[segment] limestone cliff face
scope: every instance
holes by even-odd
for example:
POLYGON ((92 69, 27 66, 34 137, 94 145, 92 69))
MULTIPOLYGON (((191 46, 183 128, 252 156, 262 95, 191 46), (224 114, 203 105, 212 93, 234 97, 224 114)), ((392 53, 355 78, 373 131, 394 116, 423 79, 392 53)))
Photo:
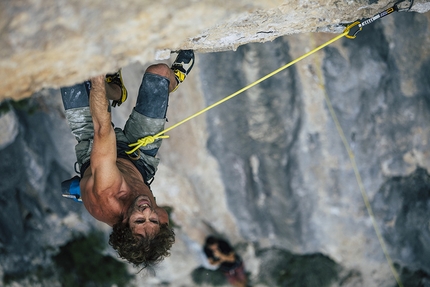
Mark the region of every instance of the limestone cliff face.
MULTIPOLYGON (((0 74, 2 85, 0 92, 0 99, 9 98, 22 99, 43 88, 52 87, 59 87, 82 81, 92 76, 113 71, 136 61, 143 63, 169 57, 170 51, 187 48, 203 52, 233 50, 246 43, 271 41, 283 35, 317 31, 338 32, 342 31, 344 25, 359 19, 372 16, 392 5, 395 1, 384 0, 380 1, 337 1, 333 0, 321 1, 250 0, 224 1, 207 0, 203 1, 186 0, 182 1, 144 1, 136 0, 114 1, 86 1, 82 0, 66 1, 51 0, 45 1, 27 0, 23 1, 1 1, 0 6, 0 74)), ((425 12, 430 9, 430 4, 425 0, 415 0, 412 11, 425 12)))
MULTIPOLYGON (((169 132, 170 139, 165 140, 159 153, 161 161, 152 189, 159 202, 172 207, 177 237, 172 253, 155 271, 136 275, 132 282, 137 286, 197 286, 198 267, 206 264, 202 257, 201 246, 206 235, 216 233, 227 236, 244 259, 253 286, 395 286, 395 281, 380 246, 362 198, 352 165, 324 98, 328 97, 354 157, 378 225, 404 286, 430 286, 430 171, 429 138, 430 103, 429 14, 396 13, 365 28, 355 40, 343 39, 211 111, 169 132)), ((192 2, 193 14, 177 1, 168 8, 161 1, 144 8, 136 2, 133 11, 126 0, 107 5, 105 13, 97 13, 100 2, 89 2, 85 9, 76 1, 52 2, 51 10, 64 17, 50 18, 48 9, 21 1, 8 3, 1 11, 14 19, 8 24, 1 18, 2 31, 22 31, 1 40, 8 48, 0 51, 6 90, 14 97, 24 91, 29 94, 43 86, 61 86, 130 63, 122 72, 131 98, 126 103, 113 111, 113 122, 121 128, 134 105, 143 71, 158 50, 174 50, 180 47, 197 47, 196 66, 184 84, 170 98, 167 125, 175 123, 252 82, 333 37, 332 33, 308 33, 271 38, 273 33, 262 33, 272 42, 243 44, 235 37, 227 45, 214 35, 224 27, 232 33, 247 23, 243 15, 282 20, 276 13, 295 13, 288 22, 305 13, 314 21, 313 26, 303 21, 304 31, 297 25, 288 34, 324 29, 335 33, 341 23, 355 20, 357 15, 347 13, 351 7, 368 7, 359 11, 363 17, 372 15, 391 3, 336 2, 344 13, 338 14, 318 3, 297 2, 281 3, 270 1, 263 5, 255 1, 235 1, 228 10, 217 2, 192 2), (204 19, 199 27, 180 28, 176 38, 168 37, 173 28, 177 28, 173 13, 162 18, 156 17, 156 9, 179 9, 195 21, 205 5, 211 7, 213 19, 204 19), (39 18, 51 20, 57 25, 36 26, 34 31, 51 31, 54 45, 32 33, 31 24, 39 18), (68 33, 71 25, 75 25, 74 43, 68 33), (29 69, 18 69, 18 59, 23 60, 29 69), (223 23, 219 19, 235 19, 235 25, 223 23), (95 28, 106 32, 93 39, 95 28), (16 85, 9 84, 8 79, 15 73, 16 85), (125 34, 125 26, 139 35, 125 34), (316 19, 325 12, 327 21, 316 19), (122 36, 130 45, 120 45, 122 36), (313 19, 308 11, 319 11, 313 19), (211 51, 235 49, 230 51, 207 53, 211 51), (47 53, 56 49, 57 55, 47 53)), ((22 102, 4 101, 0 107, 0 262, 1 286, 61 286, 56 257, 67 243, 98 229, 107 236, 110 229, 91 218, 82 205, 60 197, 60 182, 73 174, 75 140, 68 130, 58 89, 44 89, 22 102)), ((415 8, 425 12, 426 3, 415 1, 415 8)), ((116 256, 106 245, 102 253, 116 256)))

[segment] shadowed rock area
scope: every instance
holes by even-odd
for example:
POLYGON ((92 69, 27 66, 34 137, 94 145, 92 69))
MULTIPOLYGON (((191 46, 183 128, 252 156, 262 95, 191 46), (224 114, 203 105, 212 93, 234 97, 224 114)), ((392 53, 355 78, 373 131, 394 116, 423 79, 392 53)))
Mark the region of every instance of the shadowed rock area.
MULTIPOLYGON (((397 286, 374 230, 359 188, 353 166, 336 127, 338 121, 352 153, 388 252, 404 286, 430 286, 430 156, 429 151, 430 123, 430 13, 396 13, 365 27, 354 41, 344 38, 223 104, 171 131, 159 151, 161 161, 152 189, 160 204, 171 207, 176 237, 171 256, 153 270, 140 271, 121 261, 107 244, 110 228, 92 218, 82 205, 61 197, 60 182, 74 175, 74 140, 66 123, 59 90, 47 87, 20 101, 4 100, 0 107, 0 286, 222 286, 229 286, 215 271, 209 271, 201 248, 208 234, 224 235, 243 258, 252 286, 397 286), (329 112, 330 105, 336 114, 336 119, 329 112)), ((284 33, 291 35, 257 41, 233 40, 228 46, 215 46, 222 40, 214 38, 210 49, 187 43, 211 25, 217 26, 208 35, 225 26, 230 32, 239 31, 218 20, 228 18, 215 2, 196 2, 189 23, 197 23, 198 7, 213 8, 213 18, 171 38, 175 19, 165 16, 164 22, 155 16, 148 18, 155 7, 133 11, 148 27, 129 15, 120 15, 116 24, 109 9, 128 11, 129 1, 108 4, 103 14, 93 1, 79 11, 79 1, 52 4, 51 10, 79 16, 74 24, 67 18, 49 16, 48 8, 20 1, 1 3, 0 13, 8 13, 9 25, 0 17, 1 44, 8 43, 10 49, 0 50, 2 70, 6 83, 1 89, 1 97, 30 94, 45 86, 65 85, 125 65, 123 75, 130 99, 112 112, 114 124, 122 128, 135 103, 138 89, 145 67, 152 63, 156 51, 196 47, 196 66, 188 78, 170 98, 167 127, 234 92, 334 37, 332 33, 303 33, 318 30, 336 32, 337 25, 354 20, 354 14, 340 13, 321 5, 318 16, 325 12, 341 20, 303 25, 303 31, 287 22, 284 33), (137 37, 126 47, 119 45, 121 37, 131 40, 132 34, 116 32, 90 40, 91 31, 123 31, 121 24, 148 36, 140 45, 137 37), (38 36, 25 25, 37 21, 37 17, 63 23, 59 26, 46 24, 38 36), (43 58, 52 47, 76 61, 43 58), (17 73, 14 65, 25 73, 36 75, 34 68, 44 69, 31 85, 24 81, 30 76, 17 73), (53 42, 64 40, 64 46, 48 45, 44 37, 51 28, 59 33, 51 35, 53 42), (65 27, 76 24, 75 39, 80 45, 72 46, 65 27), (25 70, 17 59, 34 63, 25 70), (28 10, 37 6, 38 16, 34 19, 28 10), (88 30, 81 28, 87 18, 88 30), (18 31, 14 40, 9 31, 18 31), (46 60, 46 66, 40 66, 41 58, 46 60), (58 70, 49 68, 56 62, 58 70), (39 47, 41 55, 31 45, 39 47)), ((237 15, 265 15, 257 9, 259 2, 236 1, 229 11, 238 24, 245 20, 237 15)), ((294 4, 266 1, 274 19, 279 11, 298 12, 289 21, 300 21, 300 13, 308 3, 298 1, 296 9, 282 9, 294 4)), ((359 10, 363 17, 372 15, 391 3, 379 1, 357 2, 350 7, 369 7, 359 10)), ((427 3, 416 1, 417 8, 425 10, 427 3)), ((338 2, 337 10, 348 6, 346 2, 338 2)), ((172 9, 185 3, 175 2, 172 9)))

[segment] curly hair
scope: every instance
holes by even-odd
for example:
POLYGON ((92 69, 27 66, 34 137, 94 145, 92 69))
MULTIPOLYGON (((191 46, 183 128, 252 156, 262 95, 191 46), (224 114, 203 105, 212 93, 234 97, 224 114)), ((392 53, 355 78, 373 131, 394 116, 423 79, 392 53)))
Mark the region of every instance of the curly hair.
POLYGON ((113 226, 113 230, 109 238, 109 243, 117 252, 120 257, 131 263, 136 267, 141 267, 143 269, 149 266, 152 266, 162 261, 166 257, 170 256, 170 249, 175 241, 175 235, 173 229, 166 224, 161 224, 159 232, 153 237, 142 237, 134 236, 128 224, 120 222, 113 226))

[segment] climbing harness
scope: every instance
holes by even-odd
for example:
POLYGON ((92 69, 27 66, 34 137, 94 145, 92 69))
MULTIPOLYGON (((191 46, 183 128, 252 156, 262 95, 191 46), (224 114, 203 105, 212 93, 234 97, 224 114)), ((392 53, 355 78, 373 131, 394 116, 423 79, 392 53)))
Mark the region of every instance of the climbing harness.
POLYGON ((62 196, 73 200, 77 202, 82 202, 80 190, 80 176, 77 176, 77 175, 72 178, 61 183, 62 196))

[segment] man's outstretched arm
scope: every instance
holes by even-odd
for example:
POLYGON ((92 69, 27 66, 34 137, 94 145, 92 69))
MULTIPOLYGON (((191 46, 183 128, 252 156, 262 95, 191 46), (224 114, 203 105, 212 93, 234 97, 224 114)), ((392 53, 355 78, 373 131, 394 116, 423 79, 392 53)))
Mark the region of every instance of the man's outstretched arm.
POLYGON ((94 140, 90 158, 91 162, 92 177, 94 181, 93 192, 99 195, 103 194, 116 193, 119 189, 122 182, 122 178, 116 164, 117 153, 116 150, 116 139, 114 130, 111 124, 111 115, 109 109, 109 102, 106 96, 106 92, 104 76, 100 76, 91 79, 90 104, 90 109, 93 121, 94 129, 94 140))

